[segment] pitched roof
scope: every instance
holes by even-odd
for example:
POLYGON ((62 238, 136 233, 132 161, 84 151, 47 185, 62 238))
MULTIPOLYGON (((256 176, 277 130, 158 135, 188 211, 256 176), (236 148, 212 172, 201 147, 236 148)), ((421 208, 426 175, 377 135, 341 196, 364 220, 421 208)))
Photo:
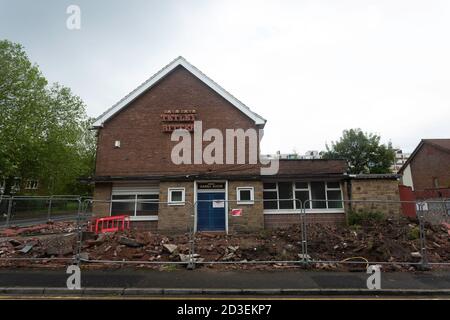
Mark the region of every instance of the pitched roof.
POLYGON ((443 149, 446 151, 450 152, 450 139, 424 139, 421 141, 423 141, 441 149, 443 149))
POLYGON ((415 149, 407 160, 399 170, 400 175, 413 159, 418 152, 424 144, 428 144, 442 151, 450 153, 450 139, 422 139, 419 144, 415 149))
POLYGON ((244 104, 208 77, 194 66, 190 64, 187 60, 180 56, 174 60, 127 95, 101 115, 96 120, 93 125, 94 128, 102 127, 105 122, 112 117, 146 91, 167 75, 177 67, 182 66, 229 102, 247 116, 254 121, 256 125, 265 125, 266 120, 251 110, 244 104))

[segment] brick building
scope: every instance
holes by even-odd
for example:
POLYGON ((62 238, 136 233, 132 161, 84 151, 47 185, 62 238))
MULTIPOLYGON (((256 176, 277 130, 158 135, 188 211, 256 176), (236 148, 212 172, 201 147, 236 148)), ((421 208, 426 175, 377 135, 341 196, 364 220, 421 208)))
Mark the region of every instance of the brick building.
POLYGON ((419 144, 398 172, 403 175, 401 183, 412 188, 418 198, 450 197, 450 139, 423 139, 419 144))
MULTIPOLYGON (((261 162, 250 162, 251 137, 244 138, 246 163, 221 164, 219 160, 212 163, 196 162, 195 148, 189 147, 188 158, 195 158, 192 163, 174 163, 172 153, 179 140, 172 141, 171 135, 175 129, 184 129, 196 144, 195 122, 201 121, 201 133, 214 128, 225 136, 230 129, 254 130, 259 133, 256 142, 256 150, 259 155, 260 130, 264 128, 266 120, 251 110, 180 56, 133 91, 99 117, 94 124, 98 138, 95 176, 91 179, 95 185, 94 200, 94 214, 98 216, 129 214, 134 225, 166 232, 181 232, 192 228, 197 231, 253 231, 268 227, 275 227, 297 222, 301 206, 294 198, 303 201, 310 218, 329 223, 339 223, 345 221, 345 209, 341 200, 347 198, 347 166, 344 160, 279 160, 279 171, 274 175, 261 174, 261 162)), ((239 158, 239 149, 232 144, 233 159, 239 158)), ((206 151, 210 142, 200 141, 200 147, 206 151)), ((225 150, 229 142, 224 138, 220 144, 225 150)))

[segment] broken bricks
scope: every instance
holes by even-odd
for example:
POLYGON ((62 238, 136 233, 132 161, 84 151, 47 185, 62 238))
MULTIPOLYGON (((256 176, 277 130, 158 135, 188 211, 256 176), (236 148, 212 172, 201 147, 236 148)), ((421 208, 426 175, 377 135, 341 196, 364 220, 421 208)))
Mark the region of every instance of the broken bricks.
POLYGON ((74 248, 76 243, 77 237, 76 233, 71 233, 73 234, 60 235, 46 239, 42 241, 45 251, 47 255, 66 255, 74 252, 74 248))

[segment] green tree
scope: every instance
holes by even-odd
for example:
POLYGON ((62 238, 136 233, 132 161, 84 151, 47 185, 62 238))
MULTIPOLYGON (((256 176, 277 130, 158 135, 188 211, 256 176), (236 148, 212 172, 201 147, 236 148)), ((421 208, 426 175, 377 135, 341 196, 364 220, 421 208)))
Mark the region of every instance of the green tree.
POLYGON ((358 174, 365 173, 389 173, 391 172, 390 168, 395 159, 395 152, 390 142, 386 145, 380 143, 380 136, 375 134, 362 132, 361 129, 351 129, 349 130, 344 130, 343 135, 338 142, 331 142, 331 148, 326 144, 326 151, 321 155, 325 159, 343 159, 347 161, 350 173, 358 174))
POLYGON ((93 160, 95 149, 95 142, 94 133, 88 129, 91 121, 86 115, 84 102, 67 88, 56 84, 50 86, 38 67, 30 62, 22 46, 3 39, 0 44, 0 177, 6 179, 8 189, 15 177, 39 179, 41 186, 45 186, 47 193, 71 193, 76 184, 76 180, 79 175, 89 175, 93 169, 93 160))

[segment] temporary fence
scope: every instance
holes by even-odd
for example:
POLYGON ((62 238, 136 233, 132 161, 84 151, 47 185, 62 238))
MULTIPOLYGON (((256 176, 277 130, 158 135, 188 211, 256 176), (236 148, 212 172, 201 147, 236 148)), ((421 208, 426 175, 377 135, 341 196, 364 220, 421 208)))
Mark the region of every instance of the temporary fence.
POLYGON ((42 198, 6 197, 0 203, 7 202, 5 225, 52 220, 47 217, 65 217, 75 221, 73 230, 62 230, 60 234, 68 233, 76 237, 75 247, 70 258, 65 258, 71 254, 35 254, 25 253, 20 256, 5 257, 0 254, 0 261, 22 260, 27 261, 62 260, 68 263, 89 264, 152 265, 184 265, 192 269, 197 265, 252 265, 261 264, 282 266, 286 265, 307 268, 326 268, 330 266, 346 266, 354 269, 376 264, 398 268, 403 267, 415 267, 450 266, 448 238, 435 236, 436 230, 445 227, 450 217, 450 200, 415 202, 407 202, 416 206, 417 216, 413 219, 401 216, 401 207, 404 201, 372 200, 313 200, 287 199, 253 200, 245 202, 234 200, 200 200, 193 203, 186 201, 181 205, 155 200, 142 199, 98 200, 55 196, 42 198), (91 232, 92 216, 129 215, 132 228, 144 227, 152 232, 119 231, 95 236, 91 232), (200 212, 205 205, 219 209, 226 213, 224 217, 225 230, 230 230, 229 234, 209 232, 211 225, 205 225, 200 212), (270 231, 262 228, 270 216, 284 215, 289 218, 288 222, 296 226, 286 230, 270 231), (55 210, 53 205, 59 201, 75 202, 68 207, 67 212, 55 210), (269 213, 267 202, 285 203, 284 209, 269 213), (342 218, 342 225, 334 226, 335 221, 326 221, 338 216, 342 218), (35 216, 29 214, 31 208, 37 208, 35 216), (31 205, 41 201, 41 207, 31 205), (165 219, 158 219, 163 213, 165 219))
POLYGON ((56 195, 52 196, 35 196, 31 197, 27 196, 15 196, 7 197, 5 196, 0 199, 0 227, 8 227, 12 225, 30 225, 52 221, 76 220, 78 213, 82 208, 80 208, 83 198, 78 196, 64 195, 56 195))

